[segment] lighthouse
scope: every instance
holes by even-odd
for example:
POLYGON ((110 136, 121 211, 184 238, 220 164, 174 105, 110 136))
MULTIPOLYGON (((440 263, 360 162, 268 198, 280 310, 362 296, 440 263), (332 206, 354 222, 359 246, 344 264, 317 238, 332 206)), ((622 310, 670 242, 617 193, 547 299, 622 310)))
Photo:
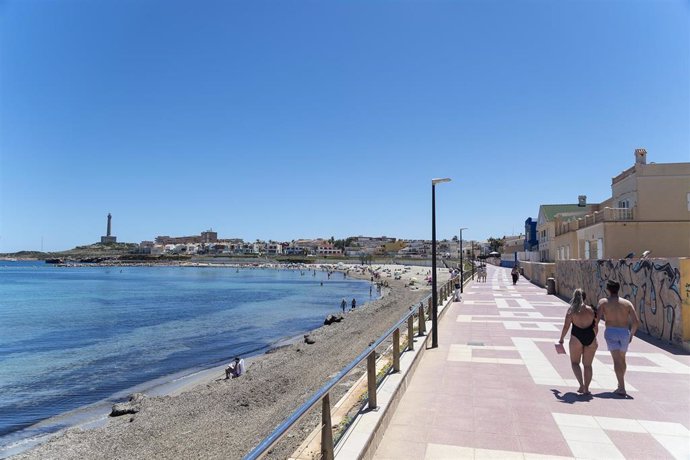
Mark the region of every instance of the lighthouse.
POLYGON ((116 243, 116 237, 111 235, 111 227, 112 215, 108 212, 107 219, 107 227, 106 236, 101 236, 101 243, 103 244, 116 243))

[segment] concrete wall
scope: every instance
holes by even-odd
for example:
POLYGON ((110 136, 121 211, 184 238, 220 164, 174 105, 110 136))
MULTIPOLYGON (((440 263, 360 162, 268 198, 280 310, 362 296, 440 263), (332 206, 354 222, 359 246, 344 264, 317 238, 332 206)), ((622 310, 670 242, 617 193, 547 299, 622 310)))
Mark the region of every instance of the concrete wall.
POLYGON ((620 296, 630 300, 636 308, 642 322, 639 330, 657 338, 681 345, 683 341, 690 341, 690 304, 688 298, 690 291, 690 259, 669 258, 665 259, 577 260, 557 261, 556 266, 556 281, 558 293, 569 299, 574 289, 581 288, 586 292, 588 304, 594 304, 601 298, 606 297, 605 283, 609 279, 617 280, 621 285, 620 296))
POLYGON ((604 222, 604 258, 618 258, 625 257, 629 252, 634 252, 637 257, 641 257, 643 251, 652 250, 651 257, 657 258, 676 257, 690 257, 690 221, 680 222, 604 222))
POLYGON ((674 164, 658 164, 636 165, 637 179, 637 199, 636 220, 647 221, 690 221, 690 212, 687 201, 687 193, 690 193, 690 163, 676 163, 674 164))
POLYGON ((556 273, 556 264, 550 263, 526 262, 523 261, 519 264, 522 270, 522 274, 533 283, 544 288, 546 285, 546 279, 550 277, 555 277, 556 273))

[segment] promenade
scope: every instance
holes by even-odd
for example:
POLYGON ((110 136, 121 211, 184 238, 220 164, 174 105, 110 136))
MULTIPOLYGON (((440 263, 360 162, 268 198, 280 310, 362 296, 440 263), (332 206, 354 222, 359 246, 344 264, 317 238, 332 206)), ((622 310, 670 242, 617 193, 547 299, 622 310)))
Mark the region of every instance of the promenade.
POLYGON ((374 459, 458 459, 467 458, 534 459, 557 458, 608 459, 690 459, 690 356, 678 350, 666 351, 637 337, 630 344, 626 382, 629 398, 613 395, 616 384, 612 361, 604 340, 604 323, 599 327, 599 347, 593 366, 592 397, 579 395, 568 355, 557 355, 554 346, 559 337, 568 304, 522 278, 513 287, 509 270, 488 265, 487 283, 470 282, 460 302, 453 302, 439 322, 439 347, 425 352, 376 450, 374 459))

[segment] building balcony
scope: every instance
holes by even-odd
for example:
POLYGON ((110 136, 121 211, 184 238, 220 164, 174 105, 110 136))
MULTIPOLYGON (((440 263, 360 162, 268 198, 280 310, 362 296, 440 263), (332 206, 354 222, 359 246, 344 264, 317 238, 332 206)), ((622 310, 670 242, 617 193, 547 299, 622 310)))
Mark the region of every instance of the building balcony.
POLYGON ((556 229, 556 236, 557 236, 591 226, 598 223, 605 222, 625 222, 634 220, 634 211, 630 208, 615 208, 605 207, 604 209, 574 220, 563 222, 557 222, 556 229))

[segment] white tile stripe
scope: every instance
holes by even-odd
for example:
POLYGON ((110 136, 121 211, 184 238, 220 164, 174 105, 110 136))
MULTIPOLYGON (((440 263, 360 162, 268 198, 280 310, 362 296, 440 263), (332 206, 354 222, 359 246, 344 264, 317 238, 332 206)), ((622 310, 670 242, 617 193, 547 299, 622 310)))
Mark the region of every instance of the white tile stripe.
POLYGON ((514 459, 535 460, 573 460, 573 457, 568 457, 519 452, 476 448, 429 443, 426 448, 424 460, 446 460, 469 459, 485 459, 510 460, 514 459))
POLYGON ((613 431, 637 433, 648 433, 658 442, 676 459, 685 459, 690 458, 690 430, 680 423, 582 415, 558 413, 553 413, 552 415, 575 457, 580 458, 624 458, 604 431, 613 431))

